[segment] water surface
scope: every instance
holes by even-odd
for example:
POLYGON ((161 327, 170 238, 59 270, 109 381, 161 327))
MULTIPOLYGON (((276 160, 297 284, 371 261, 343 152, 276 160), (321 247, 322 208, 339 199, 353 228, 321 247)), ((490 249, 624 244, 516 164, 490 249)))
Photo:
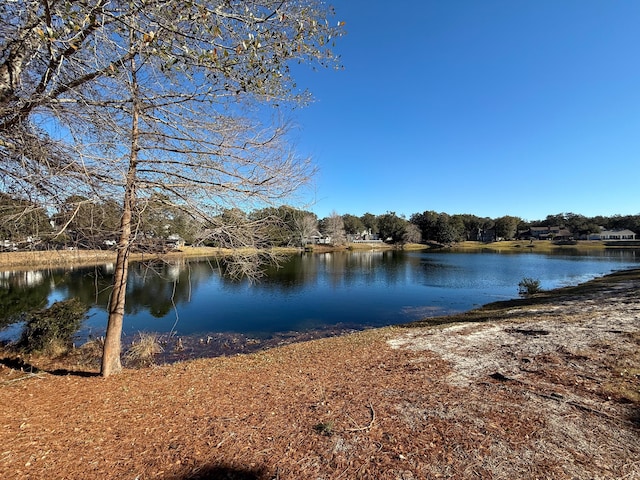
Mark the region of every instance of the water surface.
MULTIPOLYGON (((279 268, 269 268, 260 282, 236 281, 224 277, 215 263, 201 260, 185 260, 175 263, 131 264, 124 333, 129 336, 144 331, 205 337, 222 334, 240 334, 260 339, 287 332, 355 329, 404 323, 426 317, 464 311, 489 302, 518 297, 518 282, 525 277, 540 279, 543 290, 578 283, 610 272, 640 265, 640 256, 636 250, 612 250, 589 255, 567 254, 562 255, 479 253, 452 253, 425 251, 365 251, 294 255, 279 268)), ((15 338, 20 329, 19 312, 45 306, 57 300, 77 297, 91 307, 89 317, 79 335, 79 340, 104 334, 113 265, 99 267, 0 273, 0 323, 7 327, 0 334, 5 338, 15 338)))

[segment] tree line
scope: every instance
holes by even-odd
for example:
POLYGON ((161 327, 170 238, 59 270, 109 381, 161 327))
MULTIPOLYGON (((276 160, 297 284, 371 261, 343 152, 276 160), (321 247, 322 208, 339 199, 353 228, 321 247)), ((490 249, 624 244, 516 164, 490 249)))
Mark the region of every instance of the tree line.
MULTIPOLYGON (((614 215, 610 217, 602 216, 589 217, 573 213, 564 213, 549 215, 543 219, 530 221, 514 216, 503 216, 495 218, 481 217, 471 214, 450 214, 442 212, 426 211, 412 214, 408 219, 391 211, 381 215, 366 213, 359 217, 348 213, 341 216, 345 234, 353 237, 366 232, 375 234, 383 241, 394 243, 411 243, 430 242, 447 245, 464 241, 492 241, 517 238, 527 236, 532 227, 557 227, 569 231, 572 237, 577 239, 599 231, 603 228, 609 230, 629 229, 637 233, 640 232, 640 215, 614 215)), ((321 231, 328 219, 321 219, 319 223, 321 231)))
MULTIPOLYGON (((321 218, 311 211, 288 206, 268 207, 246 212, 238 208, 227 209, 208 217, 208 221, 197 221, 169 203, 165 197, 156 194, 140 205, 135 213, 136 248, 154 251, 162 250, 182 242, 187 244, 220 247, 264 247, 268 246, 301 247, 319 237, 334 245, 341 245, 354 240, 380 239, 385 242, 397 244, 430 242, 447 245, 463 241, 492 241, 525 236, 531 227, 558 227, 569 231, 574 238, 582 238, 603 228, 610 230, 628 229, 640 233, 640 215, 588 216, 571 213, 549 215, 540 220, 526 221, 519 217, 505 216, 496 218, 480 217, 470 214, 450 214, 432 211, 412 214, 409 218, 391 211, 377 216, 369 212, 361 216, 332 212, 329 216, 321 218), (252 236, 242 237, 248 225, 254 225, 252 236)), ((62 248, 105 249, 115 246, 122 213, 121 205, 112 200, 96 202, 79 195, 70 196, 51 214, 43 207, 0 193, 0 238, 3 250, 56 249, 62 248)))

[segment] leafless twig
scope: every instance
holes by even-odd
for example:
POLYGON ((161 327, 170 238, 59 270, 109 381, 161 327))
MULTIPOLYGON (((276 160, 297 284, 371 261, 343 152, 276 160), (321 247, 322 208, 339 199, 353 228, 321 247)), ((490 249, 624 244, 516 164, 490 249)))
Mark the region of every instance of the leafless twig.
POLYGON ((352 432, 365 431, 370 430, 374 423, 376 419, 376 414, 374 409, 371 403, 370 403, 366 406, 368 407, 370 411, 371 419, 368 425, 361 427, 346 429, 347 432, 352 432))

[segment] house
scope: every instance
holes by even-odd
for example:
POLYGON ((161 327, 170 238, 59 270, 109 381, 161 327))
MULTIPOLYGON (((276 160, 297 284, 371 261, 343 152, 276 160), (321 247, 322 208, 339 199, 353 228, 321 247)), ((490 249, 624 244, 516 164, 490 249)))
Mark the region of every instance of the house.
POLYGON ((331 236, 326 236, 321 233, 317 230, 308 236, 304 238, 304 244, 311 244, 315 245, 320 244, 331 244, 331 236))
POLYGON ((496 231, 495 226, 494 228, 484 229, 478 229, 476 236, 476 240, 482 242, 487 243, 497 241, 496 231))
POLYGON ((18 249, 17 244, 14 242, 10 240, 0 240, 0 251, 17 251, 18 249))
POLYGON ((542 236, 547 237, 549 233, 549 227, 545 226, 531 226, 529 232, 530 237, 538 239, 541 239, 542 236))
POLYGON ((570 230, 559 226, 531 226, 529 232, 529 238, 534 238, 540 240, 546 240, 550 239, 559 240, 571 240, 573 236, 570 230))
POLYGON ((553 240, 560 241, 564 241, 573 240, 573 235, 571 231, 565 228, 561 228, 556 232, 554 232, 553 236, 553 240))
POLYGON ((588 240, 615 241, 621 241, 636 240, 638 239, 638 235, 632 231, 627 229, 615 230, 607 230, 601 227, 601 231, 597 233, 591 234, 588 236, 588 240))
POLYGON ((181 248, 185 246, 185 240, 177 234, 172 234, 167 237, 166 242, 167 240, 166 246, 169 248, 181 248))
POLYGON ((373 234, 370 229, 367 229, 358 234, 347 234, 347 241, 353 243, 382 243, 382 240, 380 239, 378 234, 373 234))

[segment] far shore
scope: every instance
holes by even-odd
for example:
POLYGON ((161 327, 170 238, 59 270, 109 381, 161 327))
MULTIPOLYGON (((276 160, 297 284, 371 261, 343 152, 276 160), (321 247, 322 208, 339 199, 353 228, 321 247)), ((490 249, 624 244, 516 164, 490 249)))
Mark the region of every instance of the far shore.
MULTIPOLYGON (((600 251, 612 248, 640 248, 636 246, 626 247, 618 247, 607 245, 600 241, 579 241, 574 244, 557 244, 546 240, 530 241, 514 241, 483 242, 467 241, 444 246, 431 244, 408 244, 401 246, 382 243, 351 243, 342 246, 324 245, 315 245, 305 250, 316 253, 323 253, 337 251, 385 250, 389 249, 449 251, 456 252, 479 252, 486 251, 522 253, 527 252, 545 253, 562 251, 573 252, 585 252, 600 251)), ((115 262, 116 252, 112 250, 73 250, 28 251, 22 252, 0 252, 0 269, 50 268, 55 267, 89 266, 115 262)), ((233 255, 233 250, 213 247, 197 247, 187 246, 172 251, 160 253, 131 253, 130 261, 140 261, 159 260, 174 261, 185 258, 210 257, 233 255)), ((277 247, 270 251, 277 255, 295 254, 303 250, 296 247, 277 247)), ((240 253, 250 253, 256 250, 246 249, 240 253)))

